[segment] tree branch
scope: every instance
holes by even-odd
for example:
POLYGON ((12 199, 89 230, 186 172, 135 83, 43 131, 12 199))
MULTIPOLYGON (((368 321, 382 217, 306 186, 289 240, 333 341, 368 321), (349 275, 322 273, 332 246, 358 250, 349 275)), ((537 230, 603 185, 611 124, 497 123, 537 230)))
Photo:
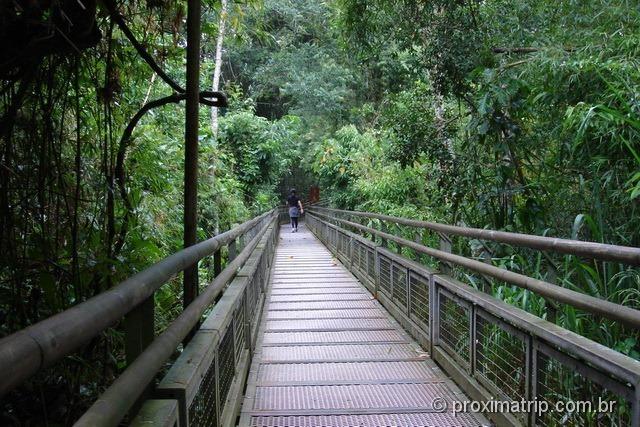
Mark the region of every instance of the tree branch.
POLYGON ((493 53, 532 53, 537 52, 541 49, 538 48, 528 47, 517 47, 513 48, 505 47, 494 47, 491 49, 493 53))
MULTIPOLYGON (((498 54, 507 53, 514 53, 521 54, 532 53, 539 52, 545 48, 525 47, 493 47, 491 52, 498 54)), ((576 48, 561 48, 566 52, 573 52, 576 48)))
MULTIPOLYGON (((174 94, 148 102, 134 115, 126 127, 120 140, 116 159, 115 172, 116 180, 123 203, 125 207, 125 212, 122 225, 118 234, 118 238, 115 244, 115 249, 114 253, 119 253, 123 246, 133 208, 127 192, 125 183, 126 179, 124 166, 127 150, 131 142, 134 129, 147 112, 153 109, 172 103, 177 104, 186 98, 186 93, 174 93, 174 94)), ((199 94, 199 99, 202 104, 214 107, 227 107, 227 99, 225 94, 221 92, 209 91, 201 91, 199 94)))
POLYGON ((115 4, 113 0, 104 0, 103 2, 109 14, 118 27, 132 44, 138 53, 142 58, 171 88, 180 93, 184 93, 186 91, 180 85, 167 75, 140 43, 125 23, 122 15, 118 12, 115 4))
POLYGON ((530 61, 530 59, 524 59, 526 60, 521 60, 506 64, 499 69, 500 73, 505 70, 510 68, 518 66, 526 63, 530 61))

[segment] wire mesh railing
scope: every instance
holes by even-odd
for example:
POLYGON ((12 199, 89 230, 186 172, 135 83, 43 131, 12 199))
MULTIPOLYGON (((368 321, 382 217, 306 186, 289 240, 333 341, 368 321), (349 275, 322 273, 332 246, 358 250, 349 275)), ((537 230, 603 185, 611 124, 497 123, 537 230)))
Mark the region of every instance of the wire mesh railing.
MULTIPOLYGON (((255 347, 257 336, 256 332, 264 297, 263 293, 268 279, 277 240, 278 222, 274 220, 233 280, 228 285, 223 295, 210 312, 193 338, 155 389, 155 398, 175 400, 178 405, 179 426, 201 426, 214 427, 233 424, 238 412, 252 352, 255 347)), ((140 414, 145 414, 147 424, 152 411, 143 406, 140 414)), ((142 420, 136 419, 133 426, 144 426, 142 420)), ((154 405, 155 400, 150 400, 145 405, 154 405)))
MULTIPOLYGON (((154 292, 187 267, 207 256, 218 256, 225 246, 231 245, 247 233, 259 231, 268 219, 270 212, 246 222, 233 229, 174 254, 130 278, 109 290, 71 308, 0 340, 0 372, 4 380, 0 383, 0 396, 17 386, 38 371, 51 365, 67 355, 71 354, 84 344, 110 326, 139 310, 148 302, 153 303, 154 292)), ((153 316, 147 316, 142 326, 139 321, 132 330, 125 329, 125 341, 138 339, 142 334, 139 328, 144 328, 153 334, 153 316)), ((144 347, 143 343, 135 343, 140 347, 144 347)))
MULTIPOLYGON (((320 209, 307 215, 307 224, 317 237, 365 284, 370 283, 375 296, 413 336, 430 350, 433 358, 473 398, 480 401, 500 400, 508 403, 532 402, 533 406, 519 408, 524 410, 500 411, 486 414, 499 425, 554 426, 640 426, 640 362, 508 304, 457 280, 442 272, 457 266, 455 262, 436 270, 417 262, 419 256, 408 256, 407 248, 423 254, 421 245, 401 239, 395 239, 396 247, 363 237, 367 235, 392 240, 393 235, 362 226, 352 226, 341 214, 328 209, 320 209), (369 269, 370 261, 367 255, 367 269, 361 265, 363 249, 374 258, 374 270, 369 269), (540 406, 545 404, 554 410, 540 412, 540 406), (602 411, 602 403, 610 403, 609 410, 602 411), (561 410, 557 410, 556 404, 562 404, 561 410)), ((627 257, 631 251, 623 251, 627 257)))
POLYGON ((3 380, 0 384, 0 393, 6 393, 40 370, 71 354, 83 344, 123 318, 128 367, 75 424, 81 426, 116 426, 140 413, 134 423, 148 424, 153 419, 163 419, 163 425, 170 426, 173 418, 191 420, 190 425, 221 425, 227 395, 239 373, 248 370, 248 352, 256 335, 249 333, 257 321, 255 313, 262 302, 261 295, 275 248, 278 222, 275 210, 259 216, 217 236, 176 253, 111 289, 66 311, 0 340, 0 370, 3 380), (156 337, 154 331, 154 292, 177 274, 208 256, 213 257, 215 279, 156 337), (177 359, 187 359, 195 373, 188 390, 183 390, 182 399, 155 399, 162 396, 154 381, 181 344, 210 310, 207 319, 177 359), (209 327, 212 319, 230 318, 223 329, 214 323, 214 328, 209 327), (222 252, 226 247, 228 256, 224 265, 222 252), (233 301, 229 307, 224 301, 233 301))
POLYGON ((412 271, 409 271, 409 318, 422 327, 427 328, 429 324, 429 309, 430 305, 429 294, 429 277, 424 277, 412 271))

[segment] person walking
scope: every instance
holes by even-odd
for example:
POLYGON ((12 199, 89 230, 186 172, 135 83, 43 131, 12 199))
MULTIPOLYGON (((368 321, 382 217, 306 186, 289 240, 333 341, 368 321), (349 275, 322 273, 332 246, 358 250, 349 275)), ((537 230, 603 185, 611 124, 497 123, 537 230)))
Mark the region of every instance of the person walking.
POLYGON ((289 210, 289 214, 291 222, 292 229, 292 233, 298 231, 298 220, 300 215, 304 213, 303 206, 301 200, 297 197, 295 189, 291 189, 289 197, 287 199, 289 210))

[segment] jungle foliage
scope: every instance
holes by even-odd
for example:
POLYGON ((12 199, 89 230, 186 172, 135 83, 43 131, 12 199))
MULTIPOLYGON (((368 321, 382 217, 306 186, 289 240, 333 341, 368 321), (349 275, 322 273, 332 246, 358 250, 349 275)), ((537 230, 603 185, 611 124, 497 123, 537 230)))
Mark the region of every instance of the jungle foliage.
MULTIPOLYGON (((309 160, 324 189, 339 206, 449 223, 634 246, 640 245, 639 208, 640 78, 638 57, 640 26, 640 11, 627 1, 567 2, 528 1, 524 2, 367 1, 343 0, 338 2, 337 19, 345 49, 355 54, 366 85, 361 105, 352 110, 353 122, 318 144, 309 160)), ((633 307, 640 307, 640 272, 629 267, 554 255, 543 257, 531 251, 461 239, 454 242, 457 251, 588 294, 633 307)), ((542 299, 507 284, 492 282, 460 270, 458 277, 509 302, 627 354, 640 358, 639 334, 566 307, 552 307, 542 299)))
MULTIPOLYGON (((640 246, 640 10, 631 0, 559 1, 330 0, 230 0, 229 25, 224 43, 222 82, 231 106, 221 114, 217 139, 211 132, 208 107, 201 106, 199 216, 199 239, 205 239, 275 205, 281 198, 282 182, 291 182, 291 171, 304 171, 334 206, 470 226, 640 246)), ((16 331, 95 295, 182 247, 182 215, 184 108, 178 100, 147 112, 127 139, 122 136, 133 115, 149 102, 174 93, 148 66, 113 20, 115 9, 144 48, 176 84, 184 88, 185 0, 85 2, 89 10, 75 10, 75 2, 17 2, 0 6, 0 80, 0 337, 16 331), (61 11, 86 23, 73 29, 62 18, 61 11), (55 34, 43 45, 41 34, 55 34)), ((68 425, 124 367, 121 330, 118 325, 52 370, 48 370, 9 397, 0 423, 68 425)), ((588 261, 460 239, 453 242, 458 252, 598 297, 640 309, 640 272, 618 264, 588 261)), ((640 358, 639 334, 566 307, 549 307, 544 300, 518 288, 460 271, 458 276, 504 300, 636 358, 640 358)), ((219 2, 203 1, 202 90, 206 89, 213 73, 219 2)), ((159 330, 181 310, 180 280, 155 294, 159 330)), ((201 283, 206 283, 209 267, 203 262, 201 283)))

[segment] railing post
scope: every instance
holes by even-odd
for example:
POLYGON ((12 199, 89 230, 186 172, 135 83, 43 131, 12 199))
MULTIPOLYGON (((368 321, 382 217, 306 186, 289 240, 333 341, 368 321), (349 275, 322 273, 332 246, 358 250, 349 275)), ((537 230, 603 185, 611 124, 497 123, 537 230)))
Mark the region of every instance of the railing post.
MULTIPOLYGON (((532 401, 536 399, 537 387, 536 380, 537 382, 537 362, 534 358, 535 353, 534 348, 534 339, 531 335, 527 335, 526 344, 526 363, 525 376, 525 400, 532 401)), ((533 427, 535 424, 535 420, 534 416, 535 411, 531 411, 527 416, 527 425, 533 427)))
POLYGON ((222 339, 222 332, 218 331, 219 338, 216 347, 215 352, 215 356, 213 362, 215 365, 215 380, 214 409, 216 413, 217 426, 213 427, 217 427, 221 425, 222 411, 220 407, 220 372, 221 374, 219 355, 220 357, 220 346, 222 339))
MULTIPOLYGON (((253 354, 254 350, 252 341, 251 326, 251 320, 250 320, 252 312, 258 308, 256 307, 250 307, 248 303, 249 297, 250 287, 253 287, 252 282, 257 279, 254 277, 247 281, 247 284, 243 293, 242 306, 244 313, 244 329, 245 339, 244 348, 249 349, 249 357, 251 358, 253 354)), ((259 299, 257 295, 255 303, 257 304, 259 299)), ((256 318, 254 321, 259 321, 261 320, 256 318)), ((256 274, 260 273, 256 269, 256 274)), ((258 278, 259 281, 259 275, 258 278)))
MULTIPOLYGON (((421 228, 420 230, 416 230, 414 233, 414 242, 418 244, 423 245, 423 234, 421 228)), ((423 257, 421 253, 416 251, 414 251, 415 257, 416 255, 416 260, 418 263, 422 263, 423 257)))
POLYGON ((214 253, 213 258, 213 271, 214 277, 216 277, 221 273, 222 269, 222 257, 221 250, 219 249, 214 253))
MULTIPOLYGON (((389 230, 386 224, 386 222, 382 221, 381 220, 381 224, 380 228, 383 233, 389 233, 389 230)), ((381 238, 381 245, 383 248, 387 248, 388 246, 388 242, 385 238, 381 238)))
POLYGON ((378 296, 380 285, 380 258, 379 253, 377 248, 374 248, 374 267, 375 271, 374 290, 374 295, 377 300, 378 296))
MULTIPOLYGON (((537 339, 533 336, 530 341, 530 351, 529 349, 530 357, 530 366, 529 370, 530 374, 529 393, 528 400, 532 401, 537 399, 538 387, 538 350, 537 339)), ((528 418, 528 422, 531 427, 536 425, 536 411, 531 411, 528 418)))
POLYGON ((476 367, 476 347, 477 343, 476 340, 477 336, 476 332, 477 322, 477 306, 473 303, 469 308, 469 352, 470 356, 469 365, 470 376, 472 377, 475 375, 476 367))
POLYGON ((405 287, 406 303, 405 312, 406 315, 410 320, 411 316, 411 296, 412 298, 411 291, 411 269, 409 268, 404 268, 406 280, 405 281, 405 287))
POLYGON ((632 427, 640 427, 640 385, 636 383, 635 388, 635 400, 632 404, 631 413, 632 427))
MULTIPOLYGON (((547 309, 547 316, 546 320, 551 323, 556 324, 557 318, 558 307, 556 303, 548 298, 544 298, 547 309)), ((553 267, 548 268, 548 277, 547 281, 550 283, 555 284, 557 283, 557 270, 553 267)))
POLYGON ((244 249, 246 241, 251 239, 248 236, 251 230, 249 229, 247 232, 240 235, 237 240, 238 242, 238 247, 241 252, 244 249))
MULTIPOLYGON (((374 243, 376 243, 376 235, 372 232, 370 233, 369 234, 369 240, 370 240, 374 243)), ((373 224, 369 223, 369 227, 373 228, 373 224)))
MULTIPOLYGON (((438 233, 440 238, 440 250, 444 252, 451 253, 452 249, 452 244, 451 240, 449 236, 443 233, 438 233)), ((440 271, 444 274, 450 275, 452 271, 452 267, 450 263, 441 261, 439 263, 440 271)))
POLYGON ((237 255, 237 248, 236 239, 233 239, 228 245, 228 260, 229 262, 233 260, 237 255))
MULTIPOLYGON (((130 366, 134 361, 153 341, 155 336, 154 326, 154 296, 152 295, 127 314, 124 319, 125 341, 125 353, 127 366, 130 366)), ((145 400, 150 397, 153 390, 153 383, 149 385, 130 410, 131 415, 137 413, 145 400)))
POLYGON ((430 351, 433 356, 435 347, 439 344, 439 331, 440 317, 437 285, 435 275, 431 274, 429 284, 429 302, 430 306, 429 310, 430 314, 429 339, 431 346, 430 351))
MULTIPOLYGON (((490 295, 492 291, 491 287, 492 285, 492 281, 490 277, 485 275, 481 275, 482 280, 480 281, 481 291, 490 295)), ((492 254, 486 246, 487 245, 483 245, 481 256, 483 262, 489 265, 492 265, 492 254)))

